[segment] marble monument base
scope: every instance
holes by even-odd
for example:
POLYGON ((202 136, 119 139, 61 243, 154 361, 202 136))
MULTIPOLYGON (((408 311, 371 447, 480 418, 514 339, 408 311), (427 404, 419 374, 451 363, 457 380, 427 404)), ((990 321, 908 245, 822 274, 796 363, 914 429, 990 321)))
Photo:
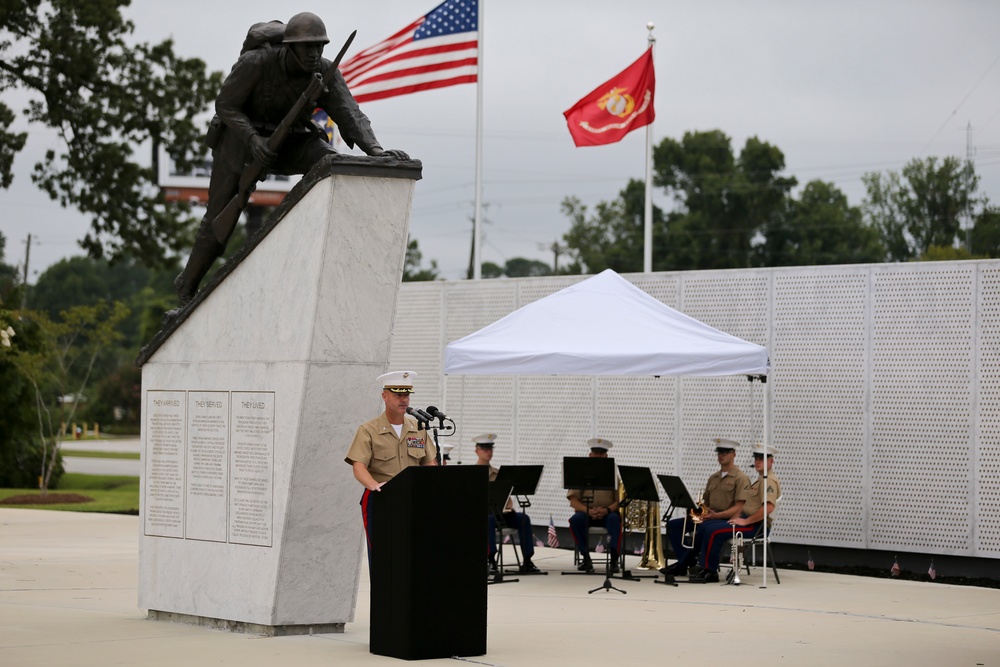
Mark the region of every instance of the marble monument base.
POLYGON ((166 327, 141 353, 143 401, 139 607, 148 610, 149 617, 267 635, 341 631, 354 617, 364 538, 359 501, 363 491, 343 458, 358 426, 378 414, 382 407, 376 377, 387 370, 396 299, 404 263, 411 201, 420 162, 344 157, 324 160, 294 189, 264 227, 166 327))

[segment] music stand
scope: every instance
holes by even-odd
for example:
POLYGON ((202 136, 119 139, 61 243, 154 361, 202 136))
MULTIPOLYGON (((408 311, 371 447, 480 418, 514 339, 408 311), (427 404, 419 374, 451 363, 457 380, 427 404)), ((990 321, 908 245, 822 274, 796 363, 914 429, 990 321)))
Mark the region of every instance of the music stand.
MULTIPOLYGON (((652 474, 648 468, 632 466, 619 466, 618 471, 625 490, 625 498, 619 506, 626 509, 622 514, 623 519, 627 518, 627 506, 633 501, 659 502, 659 495, 652 474)), ((625 549, 622 549, 620 556, 621 562, 621 579, 638 580, 640 579, 625 568, 625 549)), ((623 532, 627 527, 627 521, 623 521, 623 532)), ((659 575, 645 575, 649 577, 659 575)))
POLYGON ((689 510, 697 507, 697 504, 692 498, 681 478, 676 476, 662 475, 657 475, 658 478, 671 503, 670 507, 664 515, 664 519, 671 515, 675 508, 689 510))
MULTIPOLYGON (((532 505, 528 496, 535 494, 544 466, 540 465, 504 465, 499 470, 495 481, 499 483, 507 483, 513 486, 511 494, 516 500, 522 513, 532 505)), ((522 574, 547 575, 549 572, 533 572, 522 574)), ((520 532, 520 526, 516 527, 520 532)), ((521 547, 523 554, 523 543, 521 547)), ((520 566, 520 559, 517 560, 520 566)), ((534 539, 532 534, 531 539, 534 539)))
MULTIPOLYGON (((500 526, 503 519, 502 515, 514 486, 508 482, 493 481, 488 484, 488 512, 494 516, 495 528, 500 526)), ((497 549, 499 556, 496 572, 487 584, 513 583, 520 580, 516 579, 505 579, 502 558, 502 549, 499 543, 497 549)))
MULTIPOLYGON (((615 467, 613 458, 601 457, 564 457, 563 466, 564 488, 580 490, 580 500, 587 506, 588 512, 594 499, 593 491, 606 490, 616 491, 615 467)), ((615 590, 624 594, 627 592, 611 585, 611 561, 609 557, 606 561, 605 581, 603 585, 587 592, 592 593, 598 590, 615 590)), ((564 572, 563 574, 577 574, 564 572)))
POLYGON ((500 468, 495 481, 511 483, 512 487, 511 495, 515 496, 519 504, 523 508, 530 507, 530 500, 526 497, 535 493, 544 467, 543 465, 505 465, 500 468))
MULTIPOLYGON (((685 513, 697 506, 680 477, 676 476, 662 475, 657 475, 661 485, 670 500, 670 506, 663 516, 662 521, 667 521, 675 509, 681 509, 685 513)), ((654 583, 662 583, 670 585, 678 586, 673 576, 665 574, 662 582, 658 580, 654 583)))

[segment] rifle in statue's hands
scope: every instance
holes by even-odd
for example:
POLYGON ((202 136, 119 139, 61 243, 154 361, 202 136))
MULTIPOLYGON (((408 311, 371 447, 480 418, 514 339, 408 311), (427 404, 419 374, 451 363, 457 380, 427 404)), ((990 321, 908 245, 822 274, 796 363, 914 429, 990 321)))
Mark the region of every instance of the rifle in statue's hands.
MULTIPOLYGON (((274 131, 267 140, 267 149, 276 154, 306 107, 315 105, 317 100, 338 70, 339 64, 356 35, 356 29, 349 37, 324 76, 317 72, 312 77, 308 86, 274 131)), ((255 189, 258 181, 267 169, 267 165, 255 159, 244 168, 240 178, 238 191, 212 222, 212 229, 217 240, 224 245, 235 228, 241 213, 248 203, 250 195, 255 189)))

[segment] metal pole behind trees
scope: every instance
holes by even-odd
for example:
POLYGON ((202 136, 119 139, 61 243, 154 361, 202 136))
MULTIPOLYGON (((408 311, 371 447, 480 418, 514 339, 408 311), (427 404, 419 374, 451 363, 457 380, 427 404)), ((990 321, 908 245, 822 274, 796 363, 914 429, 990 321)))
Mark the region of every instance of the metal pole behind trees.
POLYGON ((23 275, 23 290, 21 307, 22 311, 26 309, 28 289, 29 261, 30 259, 30 250, 32 239, 32 235, 29 233, 27 237, 25 261, 23 275))
MULTIPOLYGON (((652 133, 653 123, 646 125, 645 184, 644 215, 644 247, 643 269, 644 273, 652 273, 652 142, 652 133)), ((654 26, 653 22, 647 22, 647 28, 649 32, 648 39, 649 48, 653 48, 655 39, 652 33, 654 26)))

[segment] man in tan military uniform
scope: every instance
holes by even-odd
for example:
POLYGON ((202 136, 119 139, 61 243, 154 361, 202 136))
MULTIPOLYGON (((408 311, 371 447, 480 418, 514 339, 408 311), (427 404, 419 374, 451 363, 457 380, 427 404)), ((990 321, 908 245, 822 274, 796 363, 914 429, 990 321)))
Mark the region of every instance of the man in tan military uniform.
POLYGON ((398 371, 384 374, 378 377, 385 409, 382 414, 359 427, 344 461, 352 465, 354 476, 365 488, 361 501, 362 512, 370 554, 371 545, 370 536, 371 516, 368 500, 372 492, 379 492, 382 486, 406 467, 421 465, 436 465, 436 449, 432 440, 424 430, 419 429, 416 419, 406 413, 413 390, 413 384, 416 374, 411 371, 398 371))
MULTIPOLYGON (((513 500, 509 497, 500 517, 505 526, 517 529, 523 560, 519 568, 520 574, 540 574, 539 569, 532 562, 534 551, 534 536, 530 517, 525 513, 514 511, 513 500)), ((499 470, 491 464, 497 435, 491 433, 477 436, 473 440, 478 465, 489 465, 489 482, 496 481, 499 470)), ((496 574, 497 568, 496 554, 497 550, 496 531, 497 518, 491 511, 488 515, 488 565, 490 575, 496 574)))
MULTIPOLYGON (((667 577, 687 574, 690 566, 694 565, 695 555, 699 551, 702 571, 690 579, 699 583, 718 582, 718 555, 720 546, 718 538, 712 539, 718 531, 732 531, 728 521, 741 512, 749 495, 750 480, 735 464, 738 441, 726 438, 715 438, 713 442, 720 467, 718 471, 708 478, 702 501, 708 508, 701 516, 702 522, 695 525, 693 549, 684 545, 685 518, 676 518, 668 521, 667 534, 677 560, 675 564, 661 570, 667 577)), ((688 518, 688 528, 691 522, 688 518)))
MULTIPOLYGON (((609 537, 611 569, 613 573, 618 571, 618 558, 621 546, 621 518, 619 512, 618 494, 616 490, 599 490, 587 491, 587 498, 592 498, 592 502, 586 503, 581 490, 571 489, 566 493, 571 506, 575 511, 569 522, 569 526, 582 560, 578 567, 579 571, 592 572, 594 568, 589 551, 588 529, 591 525, 606 528, 609 537)), ((613 443, 605 438, 591 438, 587 443, 590 457, 606 458, 613 443)))
POLYGON ((758 478, 750 487, 749 497, 740 514, 729 521, 731 525, 737 526, 737 531, 752 536, 759 527, 765 516, 769 516, 774 510, 781 495, 781 486, 777 476, 772 472, 773 456, 776 451, 774 447, 758 443, 754 448, 753 456, 754 467, 758 474, 758 478), (764 479, 765 451, 766 453, 767 479, 766 490, 766 511, 765 508, 765 494, 762 490, 764 479))

